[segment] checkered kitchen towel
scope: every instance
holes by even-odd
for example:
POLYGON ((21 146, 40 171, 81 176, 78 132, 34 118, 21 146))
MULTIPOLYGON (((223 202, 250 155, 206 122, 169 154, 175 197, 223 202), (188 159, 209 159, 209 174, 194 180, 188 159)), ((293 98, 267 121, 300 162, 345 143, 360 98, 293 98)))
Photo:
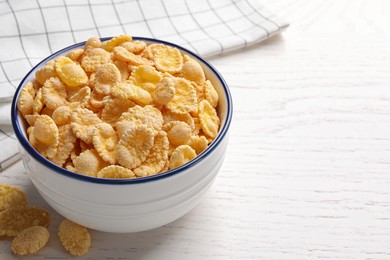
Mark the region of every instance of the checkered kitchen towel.
POLYGON ((21 79, 33 66, 48 55, 74 43, 82 41, 93 36, 106 37, 125 33, 131 35, 158 38, 181 45, 204 57, 220 54, 254 44, 280 32, 288 26, 286 22, 266 10, 255 0, 199 0, 195 1, 187 0, 0 0, 0 81, 0 168, 4 167, 17 157, 17 150, 15 137, 10 126, 9 97, 12 96, 21 79))

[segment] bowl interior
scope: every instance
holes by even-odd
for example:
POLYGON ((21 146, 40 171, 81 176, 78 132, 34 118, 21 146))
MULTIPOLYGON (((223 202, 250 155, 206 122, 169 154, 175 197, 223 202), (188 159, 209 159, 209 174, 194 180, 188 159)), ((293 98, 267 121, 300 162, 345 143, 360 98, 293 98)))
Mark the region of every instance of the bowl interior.
MULTIPOLYGON (((55 172, 73 178, 79 179, 85 181, 95 182, 105 184, 123 184, 136 183, 160 179, 166 177, 171 176, 192 165, 199 162, 209 154, 213 149, 226 135, 232 118, 232 102, 230 93, 227 85, 220 74, 216 71, 214 67, 195 54, 177 45, 163 41, 154 39, 138 37, 133 37, 134 40, 141 40, 150 43, 161 43, 178 48, 181 52, 188 55, 200 63, 205 73, 207 79, 211 81, 219 96, 219 101, 217 111, 221 121, 220 129, 218 135, 205 151, 200 154, 194 159, 187 163, 179 167, 160 174, 150 176, 131 179, 102 179, 78 174, 67 170, 54 164, 38 153, 31 145, 28 140, 26 131, 28 126, 27 122, 17 110, 17 102, 21 90, 26 83, 34 79, 36 71, 43 66, 49 61, 57 57, 65 54, 72 49, 83 47, 85 42, 78 43, 63 49, 49 56, 34 67, 25 77, 18 86, 12 103, 11 114, 13 127, 17 138, 19 142, 31 156, 55 172)), ((110 39, 111 37, 100 39, 103 41, 110 39)))

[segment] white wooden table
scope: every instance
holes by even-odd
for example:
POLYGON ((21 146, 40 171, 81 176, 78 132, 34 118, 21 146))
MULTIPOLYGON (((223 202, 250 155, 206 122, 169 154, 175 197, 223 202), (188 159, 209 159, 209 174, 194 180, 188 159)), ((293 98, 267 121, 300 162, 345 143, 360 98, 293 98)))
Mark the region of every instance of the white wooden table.
MULTIPOLYGON (((286 32, 252 48, 210 60, 224 76, 230 86, 234 101, 234 119, 231 127, 230 142, 225 163, 214 185, 197 207, 178 221, 152 231, 132 234, 113 234, 91 231, 93 240, 91 251, 84 259, 315 259, 319 258, 338 259, 390 259, 390 1, 350 1, 294 0, 282 1, 264 0, 265 5, 292 23, 286 32)), ((0 181, 19 186, 29 194, 30 203, 48 207, 32 186, 20 162, 0 174, 0 181)), ((53 221, 50 229, 52 238, 47 246, 36 255, 21 259, 72 259, 61 247, 56 232, 62 217, 50 209, 53 214, 53 221)), ((5 260, 17 258, 10 252, 10 240, 1 239, 0 254, 5 260)))

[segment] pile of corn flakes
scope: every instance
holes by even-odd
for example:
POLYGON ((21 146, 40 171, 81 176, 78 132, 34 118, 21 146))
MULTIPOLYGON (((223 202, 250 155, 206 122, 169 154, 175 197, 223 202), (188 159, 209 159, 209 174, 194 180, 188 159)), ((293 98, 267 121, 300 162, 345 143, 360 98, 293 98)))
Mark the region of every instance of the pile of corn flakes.
MULTIPOLYGON (((39 251, 48 243, 50 236, 49 232, 47 228, 50 225, 51 219, 49 212, 44 208, 28 205, 27 197, 25 193, 16 187, 6 184, 0 184, 0 237, 8 237, 13 238, 11 246, 12 252, 17 255, 28 255, 33 254, 39 251)), ((88 254, 91 244, 91 239, 88 230, 84 227, 65 219, 59 226, 58 236, 64 248, 71 254, 77 256, 88 254)))
POLYGON ((189 56, 181 53, 178 49, 167 45, 133 40, 129 35, 120 35, 102 43, 98 38, 90 38, 82 48, 72 50, 66 54, 48 62, 36 72, 34 80, 26 84, 22 90, 18 102, 18 109, 29 124, 27 131, 29 141, 39 153, 54 163, 71 171, 88 176, 103 178, 132 178, 150 176, 175 168, 193 159, 210 144, 218 134, 220 122, 216 109, 219 97, 211 82, 207 80, 200 64, 189 56))

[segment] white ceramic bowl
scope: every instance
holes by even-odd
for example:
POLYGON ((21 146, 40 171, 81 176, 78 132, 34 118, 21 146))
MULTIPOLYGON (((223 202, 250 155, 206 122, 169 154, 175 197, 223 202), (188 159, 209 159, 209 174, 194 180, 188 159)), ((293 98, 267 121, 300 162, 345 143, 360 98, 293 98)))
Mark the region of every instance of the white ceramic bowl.
POLYGON ((215 178, 223 162, 228 140, 228 131, 232 116, 232 102, 230 93, 226 84, 220 74, 208 63, 193 53, 179 46, 159 40, 133 37, 137 40, 141 40, 151 43, 162 43, 173 46, 197 60, 202 66, 208 79, 212 82, 219 95, 218 113, 221 119, 221 124, 219 134, 206 150, 191 161, 177 168, 158 175, 133 179, 104 179, 89 177, 71 172, 52 163, 39 154, 30 144, 26 137, 26 123, 17 110, 17 100, 23 85, 34 77, 36 71, 47 62, 75 48, 82 47, 86 42, 75 44, 53 54, 41 62, 29 72, 21 82, 14 97, 12 105, 12 123, 19 143, 19 147, 23 162, 28 175, 39 192, 49 205, 66 218, 92 229, 109 232, 137 232, 156 228, 169 223, 179 218, 191 210, 210 186, 215 178))

